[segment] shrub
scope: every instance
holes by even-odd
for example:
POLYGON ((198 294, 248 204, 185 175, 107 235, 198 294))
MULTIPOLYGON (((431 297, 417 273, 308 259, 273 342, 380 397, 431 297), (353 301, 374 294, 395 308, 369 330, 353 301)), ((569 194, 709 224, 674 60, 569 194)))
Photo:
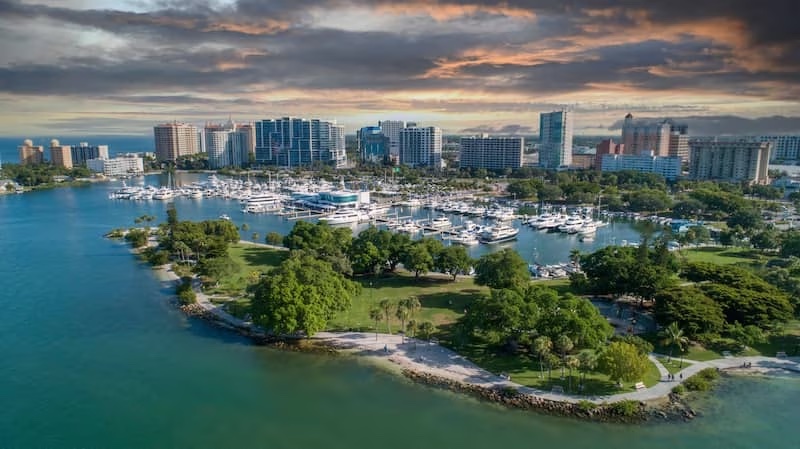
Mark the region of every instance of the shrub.
POLYGON ((699 372, 684 382, 685 388, 690 391, 707 391, 711 389, 715 380, 719 377, 719 374, 715 368, 708 368, 699 372))
POLYGON ((626 417, 632 417, 638 414, 640 409, 638 401, 628 400, 624 400, 610 404, 610 408, 611 412, 616 415, 626 417))
POLYGON ((169 252, 162 250, 158 250, 156 251, 152 251, 147 255, 147 259, 150 264, 154 266, 159 266, 167 264, 169 261, 169 252))
POLYGON ((140 248, 146 246, 148 237, 147 232, 143 230, 137 229, 131 229, 125 236, 125 240, 129 242, 134 248, 140 248))
POLYGON ((683 394, 687 391, 685 386, 681 384, 679 384, 672 389, 672 393, 674 393, 678 395, 682 395, 683 394))
POLYGON ((194 304, 196 301, 196 295, 191 285, 191 278, 182 278, 181 282, 176 288, 176 292, 178 296, 179 302, 183 305, 194 304))
POLYGON ((577 403, 577 407, 582 411, 587 412, 591 411, 597 408, 599 406, 598 405, 590 401, 586 400, 582 400, 577 403))

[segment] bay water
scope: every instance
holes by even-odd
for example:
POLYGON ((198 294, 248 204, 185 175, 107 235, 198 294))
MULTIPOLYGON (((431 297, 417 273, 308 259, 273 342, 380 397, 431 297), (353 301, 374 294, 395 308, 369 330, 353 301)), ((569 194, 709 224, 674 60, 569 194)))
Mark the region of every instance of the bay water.
MULTIPOLYGON (((134 218, 148 212, 164 220, 165 203, 109 201, 106 194, 119 185, 99 184, 0 197, 0 448, 209 448, 232 447, 295 448, 521 448, 557 446, 567 448, 800 448, 800 381, 793 379, 728 378, 716 392, 698 405, 703 416, 693 422, 628 426, 592 423, 509 410, 451 393, 416 385, 355 358, 290 353, 252 345, 246 340, 183 315, 169 303, 173 290, 158 280, 150 269, 135 259, 124 245, 101 237, 109 229, 131 225, 134 218)), ((240 205, 220 200, 178 200, 175 204, 182 219, 214 218, 225 212, 241 222, 240 205)), ((251 232, 287 231, 292 225, 275 216, 249 216, 251 232)), ((560 241, 566 249, 557 251, 569 254, 569 241, 560 241)))

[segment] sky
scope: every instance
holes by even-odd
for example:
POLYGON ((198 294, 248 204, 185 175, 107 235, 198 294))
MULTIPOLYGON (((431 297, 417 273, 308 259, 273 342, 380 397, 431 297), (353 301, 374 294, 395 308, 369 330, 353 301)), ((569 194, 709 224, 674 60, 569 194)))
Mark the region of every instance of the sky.
POLYGON ((796 22, 796 0, 224 0, 0 0, 0 136, 47 135, 150 134, 155 123, 175 120, 201 124, 207 121, 249 121, 290 115, 338 120, 349 131, 387 119, 402 119, 443 128, 448 133, 537 133, 539 114, 568 106, 574 112, 575 134, 613 135, 619 132, 620 121, 628 111, 638 118, 668 117, 686 120, 695 135, 800 133, 800 29, 796 22))

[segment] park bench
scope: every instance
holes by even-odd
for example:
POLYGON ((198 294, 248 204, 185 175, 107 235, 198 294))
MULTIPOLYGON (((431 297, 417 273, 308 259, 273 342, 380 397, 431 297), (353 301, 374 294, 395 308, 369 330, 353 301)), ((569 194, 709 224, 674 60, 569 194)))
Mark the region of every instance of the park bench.
POLYGON ((635 385, 635 389, 638 390, 645 389, 646 387, 644 383, 642 382, 637 382, 635 385))

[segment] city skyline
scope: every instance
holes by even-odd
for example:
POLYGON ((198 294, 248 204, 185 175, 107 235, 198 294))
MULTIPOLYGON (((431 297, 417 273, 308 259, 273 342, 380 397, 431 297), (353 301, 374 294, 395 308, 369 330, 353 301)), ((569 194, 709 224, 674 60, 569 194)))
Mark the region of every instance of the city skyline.
POLYGON ((255 121, 270 117, 311 116, 338 121, 350 133, 381 120, 402 120, 442 128, 446 134, 537 134, 539 114, 567 106, 575 113, 575 135, 617 135, 628 111, 638 118, 669 118, 688 123, 693 135, 800 133, 799 34, 790 15, 775 12, 792 10, 792 0, 675 2, 663 5, 639 0, 580 0, 565 2, 539 0, 481 1, 400 1, 324 0, 218 1, 0 0, 0 133, 11 136, 52 135, 148 134, 156 124, 177 120, 197 124, 231 115, 238 121, 255 121))

